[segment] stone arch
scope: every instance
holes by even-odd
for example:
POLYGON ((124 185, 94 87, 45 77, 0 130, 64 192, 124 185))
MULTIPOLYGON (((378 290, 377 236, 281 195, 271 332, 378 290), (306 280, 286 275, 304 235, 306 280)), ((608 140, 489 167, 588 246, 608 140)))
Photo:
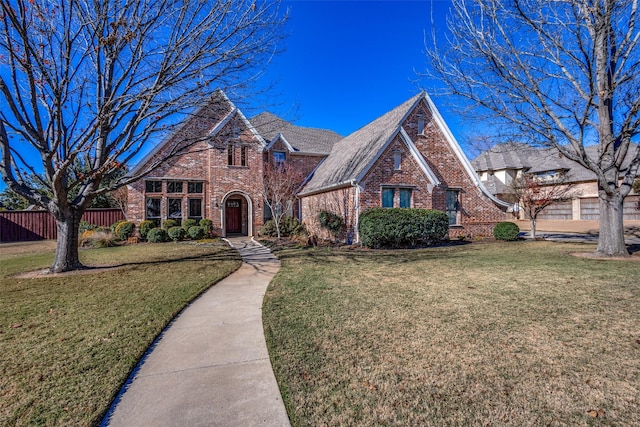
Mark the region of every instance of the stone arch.
POLYGON ((253 236, 254 227, 253 220, 253 202, 249 194, 241 190, 232 190, 225 194, 222 199, 220 213, 221 211, 221 231, 222 237, 226 237, 229 234, 233 234, 239 232, 236 230, 227 230, 227 227, 233 223, 233 219, 231 217, 229 224, 227 221, 227 213, 233 214, 233 207, 228 207, 228 202, 232 202, 236 200, 244 201, 240 206, 240 216, 241 220, 240 229, 240 234, 249 236, 253 236))

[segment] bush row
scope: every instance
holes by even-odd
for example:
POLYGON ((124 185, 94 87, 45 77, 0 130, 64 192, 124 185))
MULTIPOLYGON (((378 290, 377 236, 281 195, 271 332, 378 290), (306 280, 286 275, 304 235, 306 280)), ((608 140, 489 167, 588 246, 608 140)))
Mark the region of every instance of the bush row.
MULTIPOLYGON (((208 219, 202 219, 199 222, 193 219, 184 220, 181 227, 174 219, 167 219, 162 225, 162 227, 157 227, 153 221, 147 220, 141 222, 138 227, 139 235, 141 239, 153 242, 162 242, 170 240, 178 241, 188 238, 195 240, 211 237, 216 237, 212 221, 208 219)), ((82 221, 80 224, 79 231, 81 235, 81 245, 85 246, 102 247, 115 245, 119 241, 125 241, 134 235, 136 228, 134 223, 124 220, 120 220, 108 227, 101 227, 82 221)))
MULTIPOLYGON (((294 217, 282 216, 279 223, 281 237, 300 236, 307 236, 307 231, 305 225, 296 218, 294 217)), ((264 223, 259 234, 266 237, 277 237, 277 233, 275 220, 271 219, 264 223)))

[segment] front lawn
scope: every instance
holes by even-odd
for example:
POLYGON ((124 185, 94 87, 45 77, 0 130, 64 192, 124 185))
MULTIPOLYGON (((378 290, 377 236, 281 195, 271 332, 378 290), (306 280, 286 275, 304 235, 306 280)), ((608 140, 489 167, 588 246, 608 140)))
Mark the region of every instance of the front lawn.
POLYGON ((0 425, 96 425, 133 368, 153 340, 174 316, 190 301, 213 284, 237 269, 241 263, 238 253, 222 243, 200 246, 189 244, 145 244, 81 251, 81 261, 88 265, 124 264, 115 270, 100 270, 60 276, 28 279, 14 277, 17 273, 46 268, 52 263, 54 244, 46 243, 0 247, 0 425))
POLYGON ((289 249, 278 252, 283 266, 267 292, 264 305, 265 330, 274 369, 293 425, 519 425, 640 425, 640 262, 581 259, 568 253, 593 251, 593 246, 544 242, 516 242, 481 244, 418 250, 378 251, 356 251, 333 249, 289 249))

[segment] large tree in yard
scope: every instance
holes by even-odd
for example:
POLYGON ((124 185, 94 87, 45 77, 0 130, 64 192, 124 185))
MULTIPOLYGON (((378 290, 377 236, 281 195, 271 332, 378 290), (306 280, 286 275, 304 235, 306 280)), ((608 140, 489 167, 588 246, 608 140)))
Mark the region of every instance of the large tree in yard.
POLYGON ((434 44, 428 51, 432 66, 429 74, 444 82, 449 93, 465 98, 477 113, 504 125, 495 128, 497 137, 557 148, 562 155, 592 171, 598 182, 600 225, 597 253, 604 256, 628 256, 624 241, 623 204, 640 169, 640 147, 637 143, 640 125, 640 20, 638 16, 638 0, 453 0, 446 44, 439 45, 434 32, 434 44), (590 145, 597 145, 597 150, 584 149, 590 145))
POLYGON ((198 141, 183 140, 164 151, 145 167, 134 174, 125 175, 121 172, 153 143, 157 143, 190 115, 223 100, 215 90, 220 89, 238 96, 249 92, 264 66, 277 51, 286 17, 276 0, 215 0, 0 0, 0 173, 10 190, 52 213, 57 221, 58 239, 55 260, 50 271, 59 272, 82 268, 78 255, 78 225, 83 213, 96 197, 109 193, 143 177, 168 158, 186 151, 198 141), (47 191, 38 191, 27 178, 37 174, 47 191))

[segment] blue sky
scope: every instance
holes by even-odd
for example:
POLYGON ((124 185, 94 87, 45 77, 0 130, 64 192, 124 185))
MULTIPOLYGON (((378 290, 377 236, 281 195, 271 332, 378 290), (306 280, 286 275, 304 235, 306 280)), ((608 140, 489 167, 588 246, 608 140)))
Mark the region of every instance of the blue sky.
MULTIPOLYGON (((431 13, 438 28, 444 30, 446 14, 450 6, 450 1, 329 1, 292 0, 283 2, 290 9, 289 36, 285 41, 285 51, 273 60, 265 72, 264 81, 274 81, 277 105, 268 107, 272 112, 303 126, 326 128, 347 135, 385 113, 425 88, 429 93, 433 83, 419 77, 417 73, 425 70, 428 64, 425 52, 425 34, 431 34, 431 13)), ((442 99, 431 96, 458 138, 460 118, 446 108, 442 99)))

